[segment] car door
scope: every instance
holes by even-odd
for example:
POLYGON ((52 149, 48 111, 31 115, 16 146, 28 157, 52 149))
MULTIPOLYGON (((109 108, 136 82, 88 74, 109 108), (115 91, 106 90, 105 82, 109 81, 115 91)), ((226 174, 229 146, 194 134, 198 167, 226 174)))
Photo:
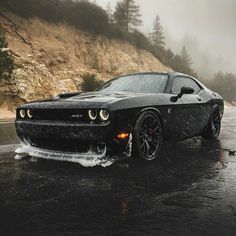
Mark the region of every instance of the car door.
POLYGON ((194 80, 190 77, 184 76, 176 76, 174 79, 172 86, 171 93, 174 94, 178 94, 181 92, 181 88, 184 87, 190 87, 194 89, 194 90, 193 94, 183 94, 181 98, 179 98, 180 104, 178 110, 178 114, 175 114, 175 118, 176 128, 175 132, 177 137, 185 137, 195 135, 201 133, 202 129, 203 129, 202 125, 201 116, 204 110, 202 98, 198 95, 200 94, 202 89, 200 85, 194 80))

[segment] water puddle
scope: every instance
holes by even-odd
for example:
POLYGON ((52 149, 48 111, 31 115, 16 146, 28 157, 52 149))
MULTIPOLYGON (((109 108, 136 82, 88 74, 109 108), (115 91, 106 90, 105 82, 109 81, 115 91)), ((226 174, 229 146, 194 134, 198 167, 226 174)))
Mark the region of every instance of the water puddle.
POLYGON ((0 153, 5 153, 12 152, 21 145, 15 144, 8 144, 6 145, 0 145, 0 153))

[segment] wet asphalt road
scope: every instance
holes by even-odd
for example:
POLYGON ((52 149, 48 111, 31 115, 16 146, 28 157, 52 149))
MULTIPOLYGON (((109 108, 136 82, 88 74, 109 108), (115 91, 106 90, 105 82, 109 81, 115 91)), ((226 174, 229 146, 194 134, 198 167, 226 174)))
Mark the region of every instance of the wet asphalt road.
POLYGON ((0 235, 236 235, 236 157, 229 150, 236 151, 236 109, 227 108, 224 116, 220 141, 203 141, 199 138, 177 143, 167 144, 163 146, 160 158, 151 162, 141 163, 136 160, 130 160, 107 167, 84 168, 76 164, 52 161, 42 161, 35 162, 28 160, 15 161, 13 151, 18 141, 15 135, 13 124, 0 124, 0 191, 0 235))

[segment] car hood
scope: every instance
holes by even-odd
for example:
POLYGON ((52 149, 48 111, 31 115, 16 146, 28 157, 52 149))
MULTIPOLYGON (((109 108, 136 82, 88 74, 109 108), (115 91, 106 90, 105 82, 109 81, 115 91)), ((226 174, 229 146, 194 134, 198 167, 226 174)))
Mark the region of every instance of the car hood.
POLYGON ((90 92, 88 93, 82 93, 78 95, 73 96, 69 98, 62 98, 58 97, 51 100, 42 101, 38 101, 22 105, 20 108, 51 109, 69 108, 84 109, 92 109, 97 108, 113 110, 130 108, 135 107, 149 105, 154 102, 157 104, 157 101, 163 101, 164 94, 139 93, 127 92, 105 93, 97 92, 90 92))
POLYGON ((116 101, 132 96, 137 96, 137 94, 135 93, 126 93, 122 92, 118 93, 108 93, 94 92, 90 92, 88 93, 82 93, 80 94, 66 99, 65 101, 70 102, 82 102, 101 103, 107 103, 116 101))
POLYGON ((20 106, 19 108, 23 108, 28 109, 26 108, 37 109, 50 109, 71 108, 84 109, 89 108, 93 109, 94 108, 105 108, 103 109, 110 107, 116 103, 124 103, 125 100, 142 98, 148 96, 147 94, 141 93, 124 92, 114 93, 88 92, 90 93, 82 93, 78 95, 73 96, 69 98, 63 98, 57 97, 53 99, 49 100, 37 101, 31 102, 20 106))

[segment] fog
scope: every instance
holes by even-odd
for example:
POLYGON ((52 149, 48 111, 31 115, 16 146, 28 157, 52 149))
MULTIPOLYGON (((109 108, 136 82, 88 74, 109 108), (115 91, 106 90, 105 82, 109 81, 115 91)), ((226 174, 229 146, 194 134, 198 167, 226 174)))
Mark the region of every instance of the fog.
MULTIPOLYGON (((135 0, 140 6, 143 19, 143 24, 140 28, 140 30, 147 34, 151 31, 154 19, 157 13, 160 16, 166 37, 167 47, 170 47, 174 52, 178 53, 181 49, 183 45, 186 45, 188 50, 192 57, 194 69, 202 76, 211 77, 214 73, 219 71, 236 73, 236 68, 235 64, 236 60, 236 0, 197 0, 193 1, 185 0, 135 0)), ((107 5, 110 3, 111 7, 114 9, 117 0, 96 0, 96 3, 106 9, 107 5)))

